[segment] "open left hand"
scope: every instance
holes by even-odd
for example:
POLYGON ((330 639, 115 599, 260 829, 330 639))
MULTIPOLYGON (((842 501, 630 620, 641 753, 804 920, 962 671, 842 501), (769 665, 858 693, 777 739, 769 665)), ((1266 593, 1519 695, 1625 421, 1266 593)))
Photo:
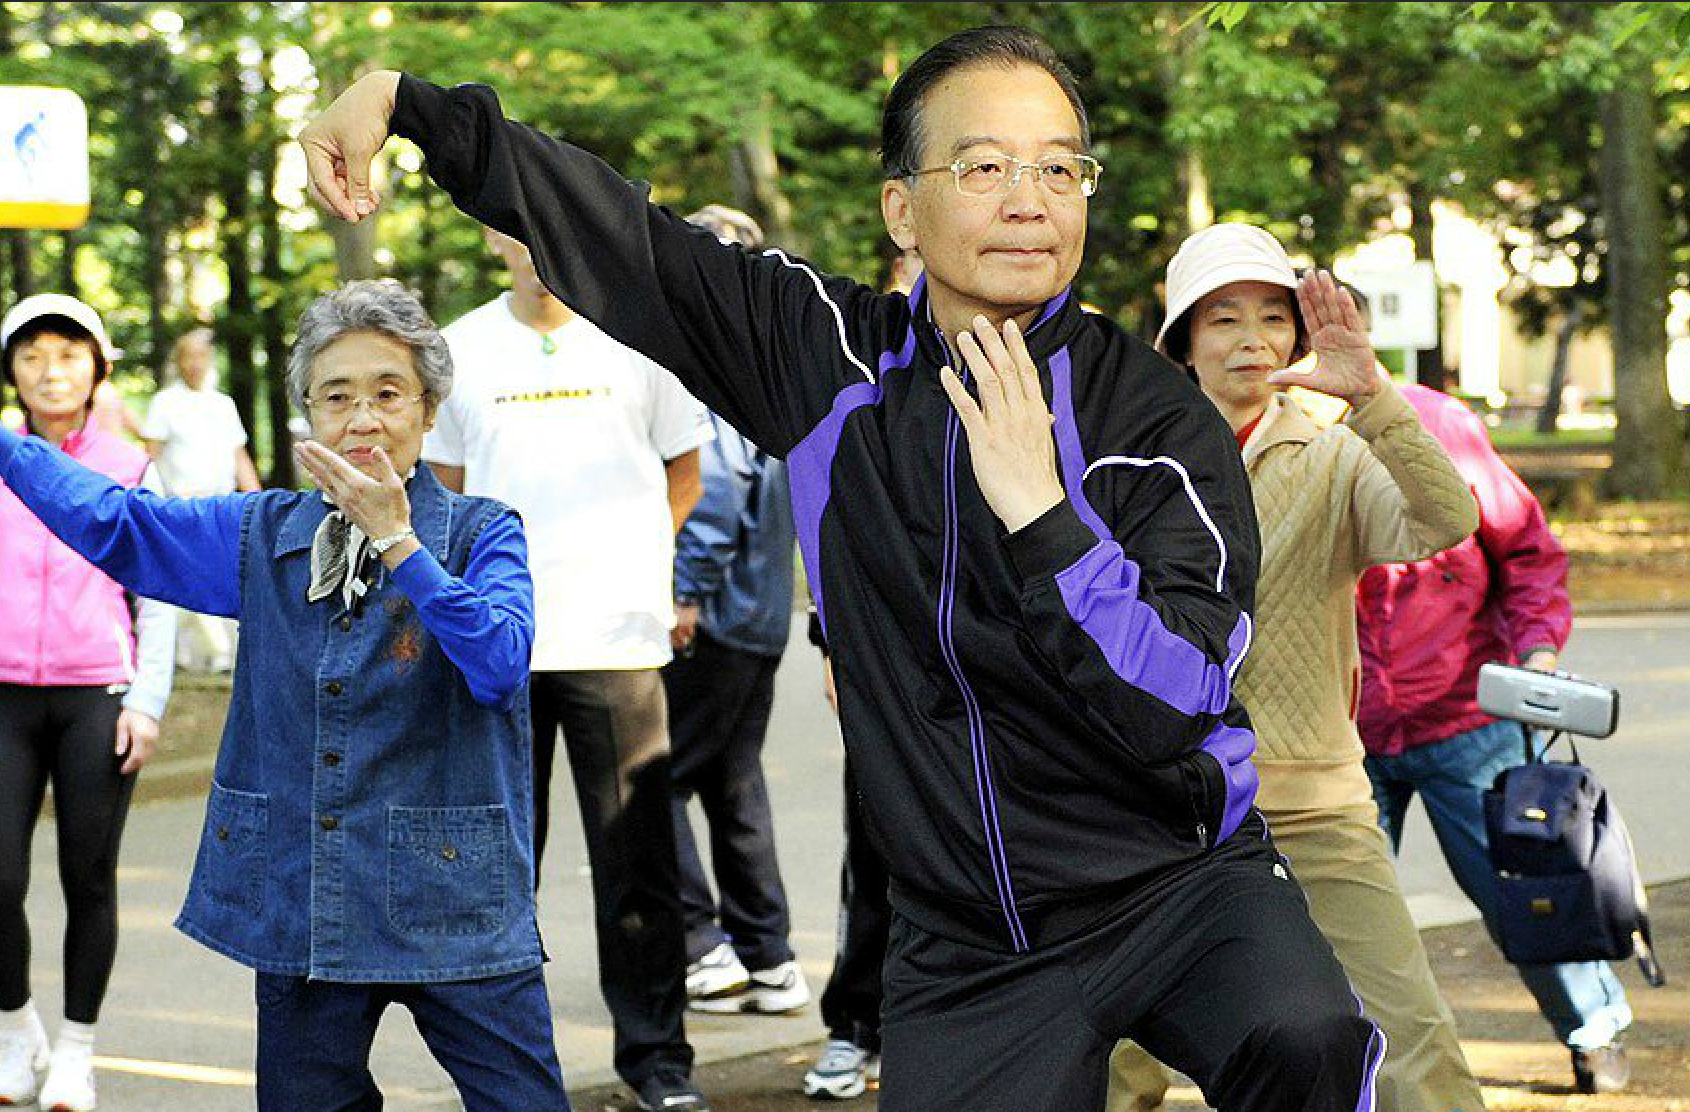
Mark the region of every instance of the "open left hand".
POLYGON ((304 440, 295 445, 296 458, 342 513, 372 539, 389 537, 410 527, 409 506, 403 483, 383 449, 375 448, 378 477, 368 476, 336 453, 314 441, 304 440))
POLYGON ((982 315, 975 318, 972 332, 958 333, 956 345, 978 383, 979 403, 970 396, 953 368, 941 369, 940 380, 966 431, 975 478, 989 506, 1011 533, 1029 524, 1064 499, 1064 491, 1057 474, 1051 412, 1045 402, 1037 368, 1013 319, 1005 323, 1001 333, 982 315))
POLYGON ((154 751, 159 734, 159 722, 144 713, 125 708, 121 711, 116 724, 114 752, 124 759, 121 769, 122 775, 129 775, 139 770, 150 758, 154 751))
POLYGON ((1278 385, 1295 385, 1337 397, 1358 409, 1382 388, 1376 359, 1358 310, 1348 292, 1339 288, 1329 272, 1313 270, 1301 280, 1296 293, 1314 358, 1314 366, 1307 370, 1280 370, 1269 375, 1269 382, 1278 385))

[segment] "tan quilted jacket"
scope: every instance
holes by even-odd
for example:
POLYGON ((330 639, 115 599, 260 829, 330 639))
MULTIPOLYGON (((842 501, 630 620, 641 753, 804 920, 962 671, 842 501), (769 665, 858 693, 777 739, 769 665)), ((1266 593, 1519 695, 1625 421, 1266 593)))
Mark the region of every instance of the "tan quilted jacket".
POLYGON ((1284 394, 1276 396, 1243 450, 1263 539, 1252 648, 1239 673, 1238 690, 1258 734, 1257 766, 1262 780, 1257 804, 1267 813, 1313 809, 1364 801, 1372 796, 1362 765, 1363 749, 1353 721, 1360 672, 1355 626, 1355 589, 1360 572, 1375 564, 1416 561, 1457 543, 1478 527, 1476 500, 1436 440, 1424 430, 1413 409, 1392 385, 1343 422, 1322 430, 1284 394))

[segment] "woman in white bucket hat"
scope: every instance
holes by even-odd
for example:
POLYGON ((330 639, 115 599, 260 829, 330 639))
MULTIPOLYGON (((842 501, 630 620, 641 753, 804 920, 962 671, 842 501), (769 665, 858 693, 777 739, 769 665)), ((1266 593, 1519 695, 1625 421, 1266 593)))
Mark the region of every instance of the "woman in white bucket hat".
MULTIPOLYGON (((1484 1106, 1398 885, 1388 847, 1379 827, 1353 716, 1360 681, 1353 598, 1360 573, 1373 564, 1421 558, 1457 543, 1477 527, 1476 505, 1461 476, 1378 365, 1358 312, 1329 274, 1313 271, 1300 280, 1281 244, 1261 227, 1220 223, 1189 237, 1168 265, 1167 312, 1156 347, 1192 374, 1235 431, 1250 479, 1263 541, 1254 644, 1237 678, 1258 739, 1259 806, 1308 897, 1313 915, 1389 1044, 1377 1091, 1381 1112, 1477 1112, 1484 1106), (1349 409, 1340 423, 1318 420, 1282 388, 1300 386, 1349 409)), ((1112 1076, 1112 1108, 1152 1107, 1160 1097, 1142 1050, 1122 1043, 1112 1076)))

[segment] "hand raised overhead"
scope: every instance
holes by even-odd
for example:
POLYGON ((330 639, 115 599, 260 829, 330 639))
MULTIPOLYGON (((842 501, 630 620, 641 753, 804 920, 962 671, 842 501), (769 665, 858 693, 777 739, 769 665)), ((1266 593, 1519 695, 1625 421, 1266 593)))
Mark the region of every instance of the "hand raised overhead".
POLYGON ((371 184, 371 163, 390 135, 389 122, 395 107, 400 74, 392 70, 378 70, 361 77, 300 133, 298 141, 305 152, 308 174, 308 190, 312 198, 324 208, 354 225, 375 211, 381 200, 371 184))
POLYGON ((957 347, 978 383, 979 403, 973 400, 952 367, 942 369, 940 379, 966 431, 974 474, 988 504, 1011 533, 1030 523, 1063 500, 1064 492, 1057 473, 1052 432, 1053 417, 1045 401, 1038 371, 1014 320, 1007 321, 1000 332, 983 316, 976 316, 972 331, 957 334, 957 347))

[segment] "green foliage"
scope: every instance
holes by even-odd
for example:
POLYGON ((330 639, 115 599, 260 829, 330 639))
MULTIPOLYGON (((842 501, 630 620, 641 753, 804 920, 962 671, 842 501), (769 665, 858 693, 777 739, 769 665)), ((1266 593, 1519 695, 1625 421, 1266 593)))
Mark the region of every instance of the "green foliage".
MULTIPOLYGON (((1578 281, 1555 291, 1518 282, 1521 309, 1544 327, 1578 298, 1600 322, 1604 243, 1594 176, 1599 97, 1634 54, 1654 59, 1671 254, 1679 286, 1690 284, 1690 127, 1690 3, 1544 4, 1183 3, 1093 4, 354 3, 0 3, 0 80, 75 87, 90 104, 95 218, 75 236, 29 233, 37 286, 71 274, 142 367, 156 368, 167 341, 199 317, 214 318, 228 337, 257 336, 277 317, 291 326, 305 300, 338 280, 336 245, 299 190, 291 137, 307 113, 370 67, 401 67, 442 84, 482 80, 497 89, 509 114, 598 153, 678 212, 718 200, 780 216, 782 241, 828 269, 879 282, 890 253, 879 213, 878 111, 895 75, 926 47, 952 31, 993 22, 1021 23, 1045 34, 1080 77, 1105 175, 1094 205, 1080 296, 1146 333, 1160 320, 1156 287, 1203 183, 1216 218, 1260 221, 1317 262, 1400 225, 1400 212, 1444 198, 1517 237, 1518 260, 1570 259, 1578 281), (250 307, 230 309, 231 259, 252 266, 250 307), (765 143, 775 167, 748 174, 746 155, 765 143), (260 266, 263 245, 275 246, 274 267, 260 266)), ((474 228, 425 178, 414 151, 392 150, 376 263, 422 292, 435 316, 447 321, 493 295, 503 279, 474 228)), ((261 349, 254 362, 261 387, 274 377, 261 349)))

